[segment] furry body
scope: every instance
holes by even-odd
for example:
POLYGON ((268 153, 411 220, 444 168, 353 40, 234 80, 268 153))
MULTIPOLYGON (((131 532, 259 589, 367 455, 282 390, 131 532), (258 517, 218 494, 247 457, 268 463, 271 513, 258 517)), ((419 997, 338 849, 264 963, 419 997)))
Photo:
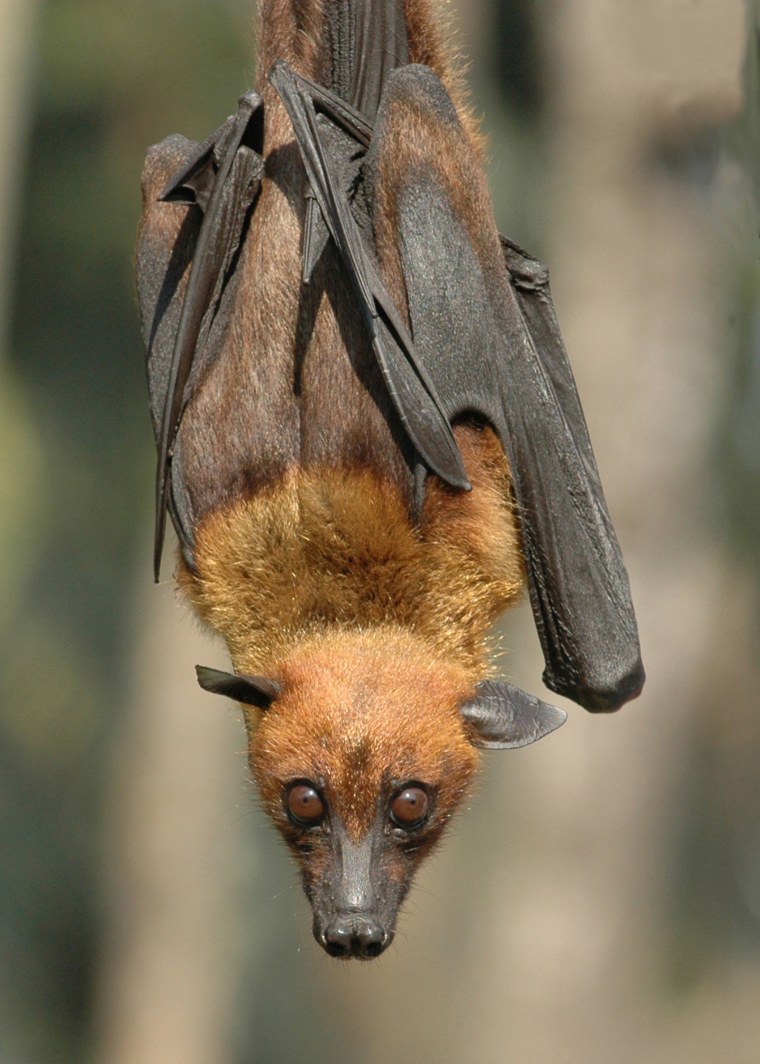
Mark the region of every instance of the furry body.
POLYGON ((242 700, 246 716, 251 767, 267 810, 299 862, 319 941, 334 956, 375 957, 393 938, 397 910, 420 860, 433 847, 466 791, 477 764, 476 746, 515 747, 534 741, 563 723, 564 713, 506 684, 485 683, 488 628, 525 590, 527 560, 532 600, 556 690, 578 689, 604 709, 639 682, 628 646, 612 687, 585 671, 600 661, 598 631, 614 630, 592 602, 618 604, 629 628, 627 589, 541 265, 498 236, 482 167, 482 145, 428 0, 262 0, 258 93, 242 98, 239 112, 201 147, 174 136, 149 151, 143 175, 144 210, 138 247, 138 277, 159 456, 159 553, 166 505, 181 537, 178 583, 196 613, 226 641, 236 674, 200 669, 203 687, 242 700), (604 575, 573 620, 573 588, 564 571, 566 561, 585 580, 604 575), (551 351, 542 364, 528 322, 551 351), (520 460, 512 483, 506 447, 520 460), (557 486, 560 510, 545 496, 557 486), (536 502, 521 511, 514 494, 536 502))
MULTIPOLYGON (((301 285, 305 178, 287 113, 265 76, 275 59, 288 59, 305 75, 330 85, 338 77, 329 73, 330 51, 325 12, 329 0, 265 0, 261 5, 258 90, 264 102, 264 176, 236 271, 236 283, 223 312, 229 323, 218 355, 205 370, 182 418, 176 450, 196 526, 209 515, 278 482, 295 468, 373 469, 381 480, 395 483, 407 503, 412 499, 412 451, 389 400, 337 253, 328 246, 309 286, 301 285)), ((405 5, 411 61, 428 64, 452 92, 467 142, 468 157, 479 158, 481 147, 470 112, 463 103, 460 82, 453 72, 428 0, 410 0, 405 5)), ((143 176, 143 232, 162 245, 181 235, 188 208, 155 202, 178 162, 163 150, 149 156, 143 176)), ((398 307, 404 312, 406 300, 394 232, 394 198, 381 193, 397 179, 393 172, 382 174, 374 220, 381 268, 398 307)), ((415 116, 400 116, 411 143, 416 141, 415 116)), ((484 205, 494 234, 495 227, 483 179, 478 198, 484 205)), ((459 180, 453 158, 444 163, 451 172, 449 185, 459 180)), ((450 145, 438 144, 438 154, 445 158, 450 145)))
MULTIPOLYGON (((471 781, 478 757, 459 709, 486 671, 486 632, 497 616, 523 593, 524 567, 506 457, 497 436, 485 425, 465 419, 454 431, 473 491, 463 493, 430 476, 421 505, 415 495, 414 453, 390 401, 336 249, 328 244, 308 286, 301 283, 306 181, 289 118, 276 92, 262 76, 258 87, 264 106, 263 175, 256 203, 222 309, 227 326, 213 360, 200 360, 174 448, 174 463, 187 490, 186 510, 194 527, 193 565, 180 553, 178 583, 199 616, 225 639, 236 673, 273 676, 283 693, 263 714, 245 705, 250 761, 265 807, 295 854, 315 912, 315 934, 331 953, 370 956, 391 940, 396 912, 419 860, 433 846, 471 781), (320 780, 320 795, 329 808, 332 843, 317 829, 306 835, 287 816, 282 798, 294 780, 320 780), (387 807, 392 792, 408 780, 423 781, 432 806, 423 834, 389 827, 387 807), (384 928, 367 939, 365 926, 384 928), (351 945, 341 949, 344 924, 351 945)), ((351 71, 336 55, 336 28, 345 27, 352 5, 336 0, 263 0, 259 38, 261 73, 282 58, 319 83, 339 90, 351 71)), ((143 176, 144 211, 140 241, 143 270, 167 247, 189 255, 183 234, 194 209, 156 201, 187 147, 171 139, 149 153, 143 176)), ((406 59, 433 68, 454 98, 468 157, 480 159, 481 145, 427 0, 386 5, 389 19, 407 21, 406 59)), ((404 172, 404 152, 395 166, 386 160, 373 177, 377 199, 373 219, 379 266, 396 304, 409 321, 397 243, 394 190, 404 172)), ((407 136, 423 157, 432 150, 450 187, 460 180, 446 144, 421 114, 400 113, 387 123, 390 136, 407 136)), ((468 193, 467 212, 485 212, 495 233, 482 174, 477 194, 468 193)))
MULTIPOLYGON (((223 348, 192 397, 181 424, 178 450, 197 523, 195 571, 180 563, 179 582, 200 615, 226 639, 235 668, 245 672, 275 668, 303 639, 332 627, 361 629, 397 625, 414 633, 439 657, 459 661, 469 669, 473 684, 485 671, 485 632, 499 614, 519 597, 525 581, 505 455, 492 431, 461 425, 456 434, 474 491, 465 495, 431 479, 421 514, 412 514, 409 451, 389 403, 336 253, 329 246, 309 287, 300 284, 304 179, 285 109, 264 77, 257 86, 265 102, 264 178, 238 268, 240 274, 223 348)), ((329 80, 324 2, 265 0, 260 13, 260 70, 265 73, 276 58, 287 58, 312 78, 329 80)), ((406 2, 410 60, 431 66, 453 92, 471 156, 479 157, 481 144, 427 0, 406 2)), ((376 228, 380 259, 390 289, 402 309, 405 298, 394 232, 394 172, 380 174, 376 228)), ((397 118, 419 152, 454 155, 416 115, 397 118)), ((166 162, 144 174, 145 227, 154 224, 155 199, 172 171, 166 162)), ((186 209, 163 204, 161 220, 181 224, 186 209)), ((452 160, 449 185, 460 180, 452 160)), ((484 182, 477 199, 487 204, 484 182)))

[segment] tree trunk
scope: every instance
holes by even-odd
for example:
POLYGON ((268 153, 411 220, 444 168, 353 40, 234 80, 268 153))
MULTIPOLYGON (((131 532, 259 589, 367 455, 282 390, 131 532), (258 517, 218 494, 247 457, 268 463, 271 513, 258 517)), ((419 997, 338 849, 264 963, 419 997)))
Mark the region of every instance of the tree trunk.
POLYGON ((138 594, 135 614, 140 633, 128 673, 134 676, 132 695, 115 745, 110 808, 107 816, 105 906, 107 922, 98 1007, 99 1060, 106 1064, 223 1064, 231 1059, 234 995, 238 972, 234 943, 240 914, 233 893, 238 806, 248 798, 242 785, 244 771, 241 763, 242 727, 232 708, 206 698, 195 683, 194 664, 215 657, 166 583, 158 589, 148 584, 149 553, 146 549, 145 578, 138 594))

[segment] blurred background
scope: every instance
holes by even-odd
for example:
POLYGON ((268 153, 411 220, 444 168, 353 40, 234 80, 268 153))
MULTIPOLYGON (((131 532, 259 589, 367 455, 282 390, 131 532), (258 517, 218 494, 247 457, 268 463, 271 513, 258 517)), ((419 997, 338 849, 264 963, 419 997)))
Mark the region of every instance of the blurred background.
MULTIPOLYGON (((760 1058, 760 268, 758 230, 760 163, 760 15, 741 0, 464 0, 448 5, 490 143, 490 176, 500 228, 551 265, 555 298, 631 578, 649 679, 642 699, 607 719, 574 708, 559 735, 526 751, 490 754, 473 800, 411 894, 393 950, 371 966, 331 962, 311 939, 309 908, 286 855, 259 811, 246 773, 242 721, 195 688, 192 664, 226 662, 175 599, 169 576, 152 586, 150 549, 154 460, 131 264, 143 150, 173 131, 202 141, 252 82, 252 0, 0 0, 0 840, 0 1064, 282 1064, 286 1062, 551 1064, 755 1064, 760 1058)), ((541 667, 528 609, 506 620, 504 666, 511 679, 539 693, 541 667)))

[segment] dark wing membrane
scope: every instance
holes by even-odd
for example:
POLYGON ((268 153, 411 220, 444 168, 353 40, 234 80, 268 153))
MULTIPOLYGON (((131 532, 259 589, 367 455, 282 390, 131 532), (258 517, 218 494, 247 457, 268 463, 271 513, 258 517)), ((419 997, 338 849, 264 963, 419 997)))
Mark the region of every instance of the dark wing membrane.
MULTIPOLYGON (((316 206, 340 254, 361 309, 382 375, 393 403, 407 434, 429 468, 453 486, 468 489, 469 485, 457 444, 424 364, 416 356, 411 337, 377 271, 371 249, 351 211, 346 185, 352 174, 351 156, 366 145, 366 122, 347 105, 329 93, 294 73, 282 60, 274 65, 269 75, 290 116, 316 206)), ((311 263, 311 241, 308 230, 304 239, 305 261, 311 263)))
POLYGON ((330 88, 365 116, 372 123, 376 116, 386 78, 394 68, 409 63, 409 53, 404 0, 333 0, 325 9, 325 22, 330 50, 330 88))
POLYGON ((152 155, 169 145, 183 158, 158 198, 163 203, 193 204, 179 230, 168 224, 160 203, 146 203, 137 252, 138 290, 148 355, 151 402, 158 443, 154 569, 158 580, 167 508, 171 513, 186 559, 192 565, 193 529, 191 507, 180 479, 172 468, 173 452, 180 421, 199 367, 212 353, 204 350, 234 260, 242 240, 246 218, 258 191, 264 164, 256 148, 261 146, 260 116, 261 100, 254 92, 242 97, 237 115, 227 120, 203 145, 195 146, 181 138, 168 138, 152 155), (185 287, 181 283, 189 261, 191 265, 185 287))
POLYGON ((398 213, 398 237, 415 347, 449 419, 477 412, 495 427, 509 456, 521 520, 533 611, 546 662, 545 684, 592 710, 612 710, 639 692, 643 679, 637 632, 625 568, 607 510, 583 418, 546 283, 527 288, 528 267, 540 266, 511 247, 514 289, 506 270, 495 226, 483 228, 482 211, 467 221, 455 213, 445 185, 454 155, 459 179, 469 168, 473 191, 481 188, 483 181, 445 90, 432 72, 422 67, 408 67, 391 76, 381 110, 368 163, 380 173, 385 140, 399 142, 388 127, 400 100, 431 124, 440 123, 441 158, 429 157, 426 167, 394 165, 400 186, 393 191, 398 213))
POLYGON ((147 361, 151 410, 155 434, 159 436, 172 353, 182 305, 183 279, 192 257, 202 219, 202 211, 167 210, 158 200, 170 174, 179 170, 197 150, 198 145, 179 135, 173 135, 148 149, 142 174, 143 210, 136 250, 136 278, 142 331, 148 357, 147 361))
MULTIPOLYGON (((179 135, 173 135, 148 150, 142 176, 143 194, 143 211, 136 251, 136 279, 143 336, 147 354, 147 370, 152 421, 157 444, 160 439, 176 336, 179 325, 188 273, 203 216, 201 209, 166 208, 159 198, 169 176, 185 166, 198 151, 198 145, 179 135)), ((179 483, 175 484, 168 501, 185 556, 192 555, 191 540, 192 516, 188 500, 179 483)))

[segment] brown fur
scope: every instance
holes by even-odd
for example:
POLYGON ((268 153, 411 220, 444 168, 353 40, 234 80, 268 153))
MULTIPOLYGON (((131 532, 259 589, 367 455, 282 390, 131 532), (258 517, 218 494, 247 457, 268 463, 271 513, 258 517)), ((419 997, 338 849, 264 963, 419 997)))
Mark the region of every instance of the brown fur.
POLYGON ((473 153, 482 163, 485 151, 485 141, 480 132, 479 122, 468 102, 468 93, 462 70, 462 63, 458 59, 452 45, 452 33, 447 24, 447 12, 442 2, 434 0, 405 0, 405 12, 410 43, 410 61, 428 66, 441 78, 455 106, 459 119, 465 130, 473 153))
POLYGON ((295 469, 276 487, 209 517, 197 538, 197 576, 183 569, 180 580, 199 614, 225 637, 237 671, 269 674, 284 690, 263 716, 246 706, 251 765, 266 809, 293 849, 307 884, 319 882, 331 858, 323 840, 306 844, 284 815, 283 794, 287 784, 299 778, 323 782, 324 799, 354 840, 367 833, 392 788, 409 780, 422 780, 434 796, 432 821, 412 854, 388 850, 388 874, 408 882, 414 868, 436 842, 471 780, 477 761, 458 709, 484 671, 485 637, 490 623, 522 592, 523 576, 515 518, 509 500, 508 470, 500 445, 491 430, 460 426, 455 431, 474 490, 466 495, 435 481, 430 482, 420 525, 414 528, 398 492, 369 472, 295 469))
MULTIPOLYGON (((259 73, 258 91, 264 95, 269 106, 271 89, 266 81, 267 74, 275 60, 284 59, 300 73, 318 82, 323 78, 327 62, 325 42, 323 38, 324 12, 331 0, 261 0, 257 25, 257 66, 259 73)), ((478 154, 482 159, 483 143, 479 133, 479 124, 468 102, 466 85, 452 46, 446 8, 442 0, 404 0, 404 12, 408 29, 410 62, 429 66, 443 81, 478 154)))
MULTIPOLYGON (((462 424, 455 431, 474 491, 458 493, 431 476, 419 522, 410 519, 409 445, 397 422, 334 248, 328 248, 307 290, 300 283, 304 180, 289 122, 280 102, 262 76, 259 87, 265 101, 265 174, 239 267, 240 278, 222 351, 191 399, 182 422, 178 447, 197 523, 194 572, 181 567, 179 582, 200 616, 226 640, 236 670, 282 677, 309 672, 304 664, 327 654, 345 683, 362 654, 375 662, 385 646, 383 673, 404 676, 408 701, 423 691, 412 674, 449 676, 444 713, 454 714, 455 694, 473 686, 486 670, 486 632, 495 619, 523 590, 523 571, 505 456, 493 432, 462 424)), ((477 238, 486 230, 490 213, 484 181, 476 190, 458 172, 458 159, 478 149, 473 125, 430 0, 405 0, 411 60, 431 66, 449 87, 460 122, 448 130, 395 100, 386 117, 387 161, 380 173, 375 220, 379 258, 386 282, 403 312, 407 305, 396 244, 395 200, 409 167, 426 164, 436 169, 457 213, 477 238)), ((263 0, 259 44, 262 75, 278 57, 319 81, 326 61, 321 29, 325 0, 263 0)), ((392 722, 398 709, 388 697, 382 703, 392 722)), ((414 704, 426 720, 423 697, 414 704)), ((295 695, 287 694, 291 721, 295 695)))
MULTIPOLYGON (((193 512, 197 520, 275 485, 294 466, 372 468, 381 479, 393 481, 408 504, 412 489, 408 469, 412 451, 388 397, 335 248, 327 249, 308 288, 300 285, 304 179, 289 118, 265 76, 275 58, 284 58, 303 73, 318 80, 326 62, 322 33, 322 11, 328 0, 262 0, 259 39, 259 86, 265 105, 265 175, 238 266, 239 283, 227 313, 230 323, 218 356, 195 389, 181 424, 176 449, 193 512)), ((436 7, 430 0, 406 0, 411 59, 429 64, 447 85, 464 128, 465 154, 480 151, 473 120, 447 50, 436 7)), ((404 314, 406 299, 395 247, 392 193, 379 197, 375 221, 380 259, 389 289, 404 314)), ((162 173, 146 172, 145 232, 179 229, 184 209, 154 204, 155 194, 171 174, 171 166, 162 173)), ((439 151, 435 157, 445 172, 447 185, 456 185, 456 154, 439 151)), ((412 138, 403 136, 396 163, 398 177, 404 173, 406 156, 416 157, 412 138)), ((426 146, 435 133, 411 124, 410 132, 422 134, 426 146)), ((395 186, 392 173, 387 177, 389 189, 395 186)))

